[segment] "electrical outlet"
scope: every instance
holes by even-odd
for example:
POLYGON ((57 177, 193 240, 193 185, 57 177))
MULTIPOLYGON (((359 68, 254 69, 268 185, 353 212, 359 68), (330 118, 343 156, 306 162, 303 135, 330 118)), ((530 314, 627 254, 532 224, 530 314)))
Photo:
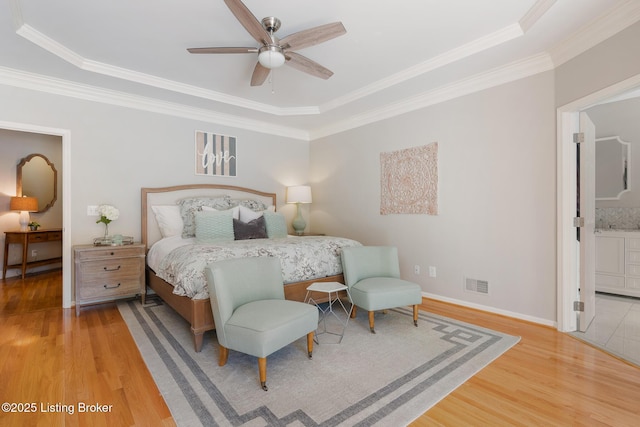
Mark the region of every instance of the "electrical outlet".
POLYGON ((98 216, 98 206, 96 205, 91 205, 87 206, 87 216, 98 216))
POLYGON ((416 275, 420 275, 420 266, 418 265, 414 265, 414 274, 416 275))
POLYGON ((37 250, 32 250, 31 252, 31 256, 34 258, 36 258, 38 254, 37 250))
POLYGON ((436 267, 434 266, 429 266, 429 276, 435 278, 436 276, 436 267))

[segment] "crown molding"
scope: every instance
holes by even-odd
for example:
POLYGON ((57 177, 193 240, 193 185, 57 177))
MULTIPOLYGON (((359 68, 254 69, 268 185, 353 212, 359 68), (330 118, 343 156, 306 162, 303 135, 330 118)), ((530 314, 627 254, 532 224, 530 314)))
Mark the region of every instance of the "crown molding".
POLYGON ((195 86, 182 83, 135 71, 120 67, 114 66, 85 58, 27 24, 22 23, 16 30, 16 34, 58 57, 83 70, 138 83, 171 91, 236 106, 277 116, 302 115, 308 115, 319 114, 319 108, 313 107, 281 108, 214 91, 208 90, 195 86))
POLYGON ((326 112, 379 92, 416 77, 478 53, 496 46, 507 42, 523 35, 522 29, 519 24, 512 24, 500 30, 453 49, 407 69, 342 96, 320 106, 320 112, 326 112))
POLYGON ((527 12, 524 16, 520 19, 519 24, 522 29, 524 33, 528 32, 549 9, 555 4, 557 0, 538 0, 527 12))
POLYGON ((549 50, 549 52, 555 65, 559 66, 616 34, 621 31, 640 20, 640 2, 636 0, 627 0, 627 1, 612 9, 604 15, 602 15, 595 20, 584 26, 578 31, 549 50))
POLYGON ((347 120, 340 121, 328 126, 316 129, 310 132, 311 141, 317 139, 359 127, 420 109, 476 92, 551 70, 555 68, 549 54, 543 53, 496 68, 459 81, 386 106, 382 108, 373 110, 353 116, 347 120))
POLYGON ((212 123, 301 140, 309 141, 309 132, 293 128, 275 125, 265 122, 248 119, 228 114, 217 113, 206 109, 191 107, 184 105, 96 87, 17 70, 0 67, 0 84, 80 99, 178 117, 212 123))

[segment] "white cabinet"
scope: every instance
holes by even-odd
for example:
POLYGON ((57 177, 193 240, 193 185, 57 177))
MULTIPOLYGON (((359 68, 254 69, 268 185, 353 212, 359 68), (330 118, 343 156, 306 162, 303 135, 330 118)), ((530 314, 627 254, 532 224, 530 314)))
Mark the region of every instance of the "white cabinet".
POLYGON ((596 235, 596 291, 640 297, 640 232, 601 232, 596 235))

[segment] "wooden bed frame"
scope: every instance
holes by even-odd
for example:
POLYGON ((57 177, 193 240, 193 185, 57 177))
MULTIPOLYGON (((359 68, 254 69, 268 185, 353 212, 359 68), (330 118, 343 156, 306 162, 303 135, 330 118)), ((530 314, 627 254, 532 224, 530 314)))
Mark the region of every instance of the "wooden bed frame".
MULTIPOLYGON (((276 206, 276 194, 263 192, 247 188, 226 185, 206 184, 195 184, 156 188, 141 188, 142 216, 142 242, 146 247, 146 252, 157 241, 162 237, 152 209, 153 205, 164 205, 175 204, 178 200, 189 197, 206 197, 228 195, 233 199, 244 198, 262 201, 268 206, 276 206)), ((199 352, 202 348, 204 332, 215 329, 211 305, 209 299, 192 299, 188 297, 174 294, 172 285, 157 276, 153 270, 147 267, 146 271, 147 275, 146 280, 147 287, 151 289, 167 304, 189 322, 193 339, 195 351, 199 352)), ((336 281, 344 283, 342 274, 305 281, 285 284, 285 298, 298 301, 303 301, 306 294, 306 289, 311 283, 321 281, 336 281)), ((145 303, 146 289, 142 296, 142 303, 145 303)))

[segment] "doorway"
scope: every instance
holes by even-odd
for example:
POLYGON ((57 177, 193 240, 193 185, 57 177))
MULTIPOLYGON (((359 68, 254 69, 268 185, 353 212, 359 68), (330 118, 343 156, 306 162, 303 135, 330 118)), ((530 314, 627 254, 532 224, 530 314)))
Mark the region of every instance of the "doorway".
POLYGON ((58 136, 62 138, 62 226, 63 230, 62 265, 62 308, 71 308, 72 304, 72 280, 71 239, 71 195, 70 172, 71 168, 70 155, 70 147, 71 141, 70 130, 46 127, 30 124, 0 121, 0 128, 13 131, 26 132, 58 136))
POLYGON ((558 271, 557 275, 558 291, 557 296, 558 330, 564 332, 574 332, 577 328, 577 318, 573 305, 578 295, 578 285, 580 276, 584 274, 584 270, 579 261, 579 247, 576 241, 576 233, 573 223, 577 198, 577 174, 576 165, 577 159, 573 134, 579 131, 578 113, 597 103, 637 88, 640 84, 640 74, 558 108, 557 113, 558 132, 557 165, 557 257, 558 271))

